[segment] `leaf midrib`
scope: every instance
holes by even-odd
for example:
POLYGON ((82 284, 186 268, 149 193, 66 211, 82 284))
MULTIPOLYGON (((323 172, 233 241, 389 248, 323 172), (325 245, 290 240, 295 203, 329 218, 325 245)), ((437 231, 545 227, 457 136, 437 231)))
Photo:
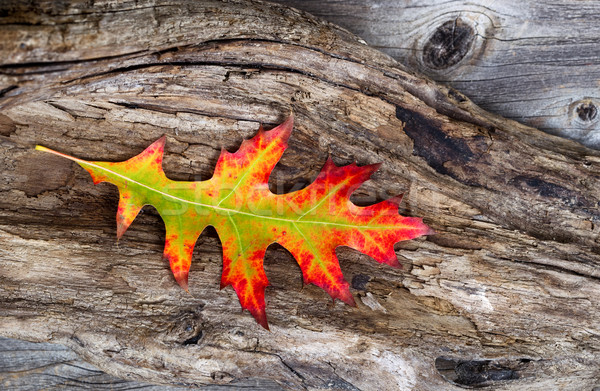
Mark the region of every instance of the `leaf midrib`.
POLYGON ((128 177, 101 166, 95 164, 91 162, 58 152, 50 149, 44 148, 45 151, 56 154, 83 165, 87 165, 106 172, 121 178, 125 180, 159 194, 166 198, 170 198, 184 203, 222 211, 228 214, 239 214, 249 216, 254 218, 271 220, 299 224, 316 224, 327 225, 359 229, 397 229, 398 225, 382 226, 371 226, 347 224, 331 222, 308 220, 303 220, 289 219, 278 217, 260 215, 233 209, 192 201, 163 192, 150 186, 132 179, 128 177))

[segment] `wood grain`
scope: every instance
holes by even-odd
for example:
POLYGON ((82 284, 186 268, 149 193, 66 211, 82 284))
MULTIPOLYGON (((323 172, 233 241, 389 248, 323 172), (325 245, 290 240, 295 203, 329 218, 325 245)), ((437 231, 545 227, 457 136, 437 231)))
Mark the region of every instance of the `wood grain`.
MULTIPOLYGON (((121 391, 134 390, 157 391, 179 391, 190 390, 190 387, 157 385, 122 379, 106 374, 94 366, 81 360, 73 351, 62 345, 49 343, 36 343, 6 338, 0 338, 0 384, 3 390, 98 390, 121 391)), ((231 389, 256 389, 271 391, 282 389, 275 383, 266 381, 254 381, 231 384, 231 389)), ((201 388, 206 391, 214 391, 228 389, 223 386, 209 386, 201 388)))
POLYGON ((597 41, 600 16, 600 3, 593 1, 454 1, 416 0, 405 1, 387 0, 277 0, 277 2, 295 7, 344 27, 361 37, 370 45, 392 56, 407 67, 458 90, 485 109, 557 135, 574 139, 594 148, 600 148, 600 98, 597 81, 600 77, 600 46, 597 41))
POLYGON ((81 357, 110 374, 143 381, 203 387, 242 384, 275 384, 284 389, 458 390, 462 387, 491 385, 496 390, 578 390, 598 387, 600 350, 599 202, 600 152, 487 113, 456 92, 410 73, 389 57, 365 45, 347 31, 288 8, 257 1, 202 1, 117 3, 109 0, 91 6, 75 0, 48 11, 10 2, 2 3, 0 25, 1 57, 12 60, 0 66, 0 85, 7 86, 0 100, 0 156, 2 175, 0 186, 0 333, 7 337, 65 344, 81 357), (221 147, 234 150, 263 123, 271 127, 295 112, 295 133, 271 180, 272 191, 284 191, 313 179, 329 154, 336 163, 383 163, 380 171, 356 193, 356 202, 374 201, 404 192, 403 214, 424 217, 438 235, 397 245, 403 270, 390 269, 346 248, 339 251, 343 272, 352 285, 358 308, 333 302, 315 286, 302 287, 300 270, 287 252, 275 245, 267 253, 265 268, 272 284, 266 292, 271 332, 264 331, 241 309, 232 289, 218 290, 222 248, 213 230, 199 238, 190 275, 191 296, 178 288, 161 256, 165 229, 153 209, 147 207, 118 244, 115 239, 116 190, 108 184, 94 186, 85 172, 68 161, 32 150, 37 143, 86 159, 119 161, 135 155, 163 133, 167 135, 165 171, 173 180, 209 179, 221 147), (131 41, 123 26, 140 37, 131 41))

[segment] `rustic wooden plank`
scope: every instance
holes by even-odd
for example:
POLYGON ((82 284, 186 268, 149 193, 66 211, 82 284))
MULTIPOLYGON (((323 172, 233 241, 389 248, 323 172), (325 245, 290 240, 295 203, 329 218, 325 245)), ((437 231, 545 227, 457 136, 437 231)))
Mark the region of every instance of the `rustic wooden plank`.
POLYGON ((295 7, 344 27, 363 38, 367 43, 390 55, 409 68, 457 89, 485 109, 561 136, 574 139, 594 148, 600 148, 600 96, 597 82, 600 78, 600 47, 598 40, 600 21, 600 3, 596 1, 534 1, 456 1, 414 0, 403 1, 391 0, 278 0, 277 2, 295 7))
MULTIPOLYGON (((100 390, 121 391, 134 390, 157 391, 178 391, 191 390, 190 386, 181 387, 166 385, 154 385, 147 383, 121 379, 107 374, 90 364, 82 360, 70 349, 61 344, 43 343, 34 343, 21 340, 0 337, 0 387, 6 391, 69 390, 100 390)), ((274 382, 257 379, 253 381, 248 381, 227 385, 215 386, 193 387, 205 391, 232 390, 261 390, 274 391, 282 389, 274 382)))
POLYGON ((0 65, 2 85, 14 86, 1 96, 0 181, 0 333, 6 336, 63 343, 108 373, 155 382, 214 385, 253 381, 257 377, 286 389, 458 390, 460 386, 492 385, 497 390, 591 389, 598 385, 600 352, 599 267, 600 263, 598 196, 600 153, 487 113, 456 93, 407 72, 388 57, 364 45, 345 31, 287 9, 258 2, 183 1, 179 4, 98 2, 93 10, 84 1, 68 3, 50 13, 26 14, 34 23, 23 27, 18 3, 8 3, 12 12, 2 12, 3 58, 17 58, 18 63, 0 65), (31 150, 37 142, 87 159, 118 160, 134 155, 165 132, 168 138, 164 169, 174 179, 209 178, 221 147, 232 149, 255 132, 259 121, 274 126, 292 111, 297 115, 296 131, 273 179, 274 190, 312 179, 329 154, 338 163, 383 163, 381 171, 359 191, 358 200, 379 199, 404 191, 403 214, 424 216, 438 235, 397 246, 404 270, 381 267, 350 250, 340 250, 342 267, 359 305, 355 308, 331 302, 319 288, 301 286, 300 270, 282 248, 270 248, 265 266, 272 285, 267 292, 271 332, 262 331, 247 314, 240 313, 234 292, 218 289, 222 253, 214 232, 203 235, 196 246, 190 278, 191 296, 179 290, 161 257, 164 233, 159 217, 148 207, 117 245, 114 238, 115 189, 107 185, 92 186, 87 174, 69 162, 31 150), (140 34, 140 41, 128 42, 123 25, 140 34), (21 49, 22 42, 39 42, 28 50, 21 49))

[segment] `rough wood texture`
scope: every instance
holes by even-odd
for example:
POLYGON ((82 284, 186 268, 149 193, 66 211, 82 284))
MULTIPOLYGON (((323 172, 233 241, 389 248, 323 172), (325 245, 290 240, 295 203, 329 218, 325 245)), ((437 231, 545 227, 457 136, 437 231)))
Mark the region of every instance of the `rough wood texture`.
POLYGON ((478 0, 470 1, 408 0, 275 0, 324 18, 357 34, 369 44, 390 55, 410 68, 457 89, 485 109, 547 131, 577 140, 591 147, 600 148, 600 97, 597 81, 600 77, 600 47, 598 43, 600 3, 596 1, 551 1, 547 0, 501 1, 478 0))
MULTIPOLYGON (((132 390, 159 391, 180 391, 189 390, 189 387, 157 385, 122 379, 106 374, 94 366, 81 360, 73 351, 62 345, 49 343, 36 343, 6 338, 0 338, 0 384, 3 390, 63 390, 67 389, 120 391, 132 390)), ((281 390, 276 383, 265 381, 240 384, 235 384, 240 389, 281 390)), ((224 390, 219 386, 205 387, 204 390, 224 390)))
POLYGON ((453 390, 463 386, 493 385, 494 390, 588 390, 598 386, 600 350, 599 196, 600 153, 482 111, 463 96, 405 71, 391 58, 363 44, 344 30, 288 8, 257 2, 190 1, 170 2, 96 2, 94 8, 77 1, 34 11, 16 1, 0 5, 1 76, 0 289, 0 333, 7 337, 64 343, 88 361, 111 374, 143 381, 195 385, 277 384, 283 389, 453 390), (240 309, 233 290, 218 291, 222 251, 213 231, 199 238, 190 276, 191 296, 178 288, 161 256, 164 231, 158 216, 148 207, 117 245, 114 224, 117 193, 109 184, 93 186, 87 173, 67 161, 32 150, 37 143, 88 159, 117 161, 133 156, 165 132, 168 137, 164 170, 174 179, 208 179, 222 145, 232 150, 256 131, 259 121, 273 126, 294 111, 297 129, 272 179, 273 190, 289 189, 293 184, 313 179, 329 153, 337 163, 383 163, 381 170, 358 192, 357 201, 367 201, 405 192, 402 214, 422 216, 439 234, 397 245, 402 271, 382 266, 352 251, 340 250, 341 265, 357 299, 358 308, 332 302, 315 286, 302 287, 299 267, 283 249, 272 247, 265 263, 271 284, 267 296, 271 332, 265 331, 240 309))

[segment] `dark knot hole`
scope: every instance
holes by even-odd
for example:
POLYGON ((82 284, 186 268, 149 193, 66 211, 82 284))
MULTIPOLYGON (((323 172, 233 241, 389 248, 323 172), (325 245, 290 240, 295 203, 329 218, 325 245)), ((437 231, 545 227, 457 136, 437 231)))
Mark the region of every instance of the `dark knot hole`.
POLYGON ((598 111, 597 107, 592 103, 582 103, 576 108, 576 112, 580 119, 585 122, 591 122, 597 117, 598 111))
POLYGON ((473 28, 462 20, 458 18, 457 19, 448 21, 439 26, 424 46, 423 51, 423 62, 428 68, 439 70, 448 68, 456 64, 462 60, 468 52, 474 40, 475 36, 473 28))

